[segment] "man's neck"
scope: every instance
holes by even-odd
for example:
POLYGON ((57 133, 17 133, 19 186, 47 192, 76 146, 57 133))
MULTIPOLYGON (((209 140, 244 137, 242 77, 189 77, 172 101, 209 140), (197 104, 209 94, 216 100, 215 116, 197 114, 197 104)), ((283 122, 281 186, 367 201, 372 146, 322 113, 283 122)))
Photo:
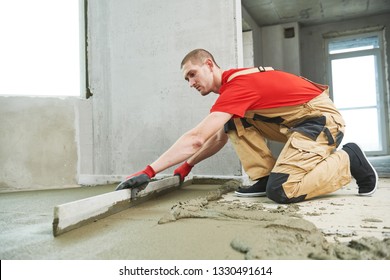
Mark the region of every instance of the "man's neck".
POLYGON ((215 90, 214 88, 213 92, 218 93, 219 93, 220 87, 221 89, 222 81, 222 73, 225 72, 221 69, 220 68, 216 68, 216 70, 214 72, 214 78, 215 90))

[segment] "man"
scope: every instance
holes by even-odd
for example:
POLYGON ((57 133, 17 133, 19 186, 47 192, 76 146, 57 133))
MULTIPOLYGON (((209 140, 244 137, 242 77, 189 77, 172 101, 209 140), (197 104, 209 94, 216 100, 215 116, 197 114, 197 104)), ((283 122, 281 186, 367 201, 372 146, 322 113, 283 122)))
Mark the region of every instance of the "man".
POLYGON ((208 51, 197 48, 186 55, 181 64, 184 79, 204 97, 211 92, 220 94, 208 116, 195 127, 181 136, 173 145, 154 162, 141 171, 129 176, 116 189, 131 188, 141 185, 145 186, 155 174, 177 164, 183 163, 173 172, 183 180, 197 163, 217 153, 225 144, 229 137, 246 173, 256 183, 248 188, 240 188, 235 194, 242 196, 260 196, 264 195, 278 203, 289 203, 298 202, 336 191, 351 181, 351 175, 356 179, 360 195, 371 195, 377 188, 377 174, 359 147, 353 143, 345 144, 341 150, 336 150, 344 135, 344 121, 328 95, 328 87, 314 83, 306 79, 268 67, 222 70, 208 51), (286 143, 277 160, 273 156, 267 145, 267 139, 286 143))

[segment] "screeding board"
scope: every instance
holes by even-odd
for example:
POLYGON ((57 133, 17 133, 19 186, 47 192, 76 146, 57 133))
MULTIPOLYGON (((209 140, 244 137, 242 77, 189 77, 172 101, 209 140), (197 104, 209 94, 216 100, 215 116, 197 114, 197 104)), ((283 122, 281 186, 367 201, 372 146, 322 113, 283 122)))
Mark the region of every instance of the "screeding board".
POLYGON ((150 182, 145 189, 138 193, 137 197, 133 198, 131 196, 131 191, 128 189, 117 191, 107 193, 55 206, 54 208, 53 231, 53 235, 56 236, 103 218, 124 210, 138 203, 146 200, 166 190, 180 186, 179 176, 174 176, 150 182))

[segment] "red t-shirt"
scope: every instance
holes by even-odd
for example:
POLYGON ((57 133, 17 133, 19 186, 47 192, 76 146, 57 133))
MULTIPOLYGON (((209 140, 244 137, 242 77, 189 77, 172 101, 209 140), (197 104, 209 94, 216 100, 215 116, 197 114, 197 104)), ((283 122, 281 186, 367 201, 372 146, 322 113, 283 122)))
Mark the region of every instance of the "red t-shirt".
POLYGON ((276 70, 264 72, 259 72, 238 76, 227 82, 230 75, 244 69, 232 69, 222 73, 222 83, 219 94, 220 95, 209 112, 224 112, 233 114, 236 117, 244 117, 246 111, 253 110, 290 106, 302 104, 312 99, 322 93, 322 90, 311 83, 296 75, 276 70))

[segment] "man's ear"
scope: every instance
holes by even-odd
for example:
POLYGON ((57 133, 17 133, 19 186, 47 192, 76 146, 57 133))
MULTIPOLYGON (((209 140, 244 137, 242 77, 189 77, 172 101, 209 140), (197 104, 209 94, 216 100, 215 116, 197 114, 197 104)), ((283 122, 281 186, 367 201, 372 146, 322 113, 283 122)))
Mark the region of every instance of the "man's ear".
POLYGON ((214 66, 214 62, 211 60, 213 59, 207 58, 204 63, 205 64, 210 68, 210 70, 211 72, 214 66))

